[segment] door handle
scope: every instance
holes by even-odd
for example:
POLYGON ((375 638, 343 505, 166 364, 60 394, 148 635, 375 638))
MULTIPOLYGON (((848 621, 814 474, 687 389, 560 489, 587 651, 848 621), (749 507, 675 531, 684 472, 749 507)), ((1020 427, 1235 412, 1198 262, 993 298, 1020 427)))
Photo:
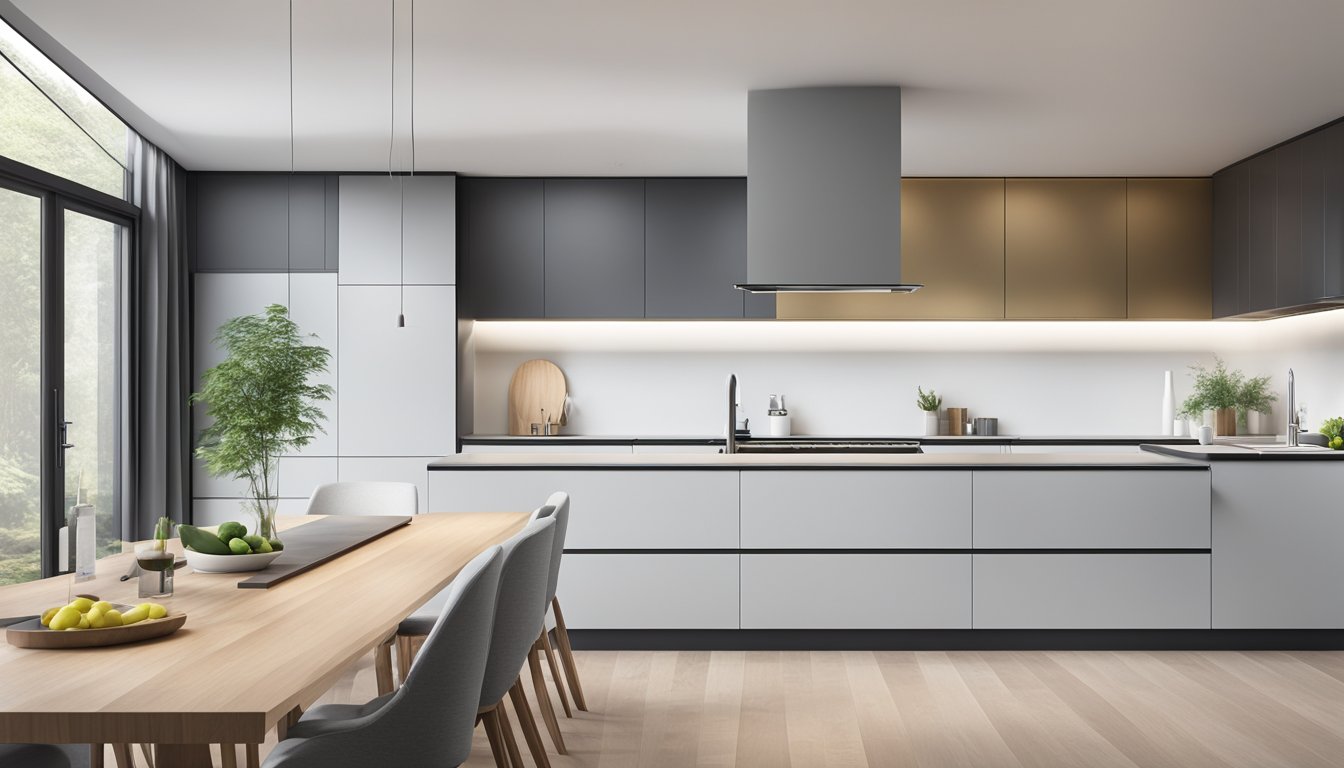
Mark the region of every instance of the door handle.
POLYGON ((56 403, 56 423, 57 441, 59 449, 56 456, 58 468, 63 468, 65 451, 76 446, 68 440, 68 427, 75 422, 64 419, 63 399, 61 391, 57 388, 53 390, 56 403))

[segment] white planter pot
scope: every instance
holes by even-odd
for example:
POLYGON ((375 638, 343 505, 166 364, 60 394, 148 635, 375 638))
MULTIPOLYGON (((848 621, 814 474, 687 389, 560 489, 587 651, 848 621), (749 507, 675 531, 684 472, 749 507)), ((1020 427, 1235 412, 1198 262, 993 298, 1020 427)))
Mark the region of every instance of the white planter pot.
POLYGON ((935 436, 939 435, 939 415, 937 411, 925 411, 925 430, 924 434, 927 436, 935 436))
POLYGON ((1266 433, 1265 425, 1269 422, 1265 415, 1260 412, 1250 411, 1247 414, 1247 433, 1251 435, 1260 435, 1266 433))

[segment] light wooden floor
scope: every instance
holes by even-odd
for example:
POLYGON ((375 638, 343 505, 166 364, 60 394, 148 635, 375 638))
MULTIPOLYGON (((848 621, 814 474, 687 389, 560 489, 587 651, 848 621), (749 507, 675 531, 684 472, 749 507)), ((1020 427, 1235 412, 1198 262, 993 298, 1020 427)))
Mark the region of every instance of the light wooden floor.
MULTIPOLYGON (((591 711, 561 722, 572 755, 551 757, 555 768, 601 766, 924 766, 1100 766, 1286 766, 1344 766, 1344 653, 1044 652, 588 652, 577 654, 591 711)), ((374 695, 373 669, 367 660, 348 672, 325 700, 362 701, 374 695)), ((468 766, 483 768, 493 765, 485 738, 478 732, 477 747, 468 766)))

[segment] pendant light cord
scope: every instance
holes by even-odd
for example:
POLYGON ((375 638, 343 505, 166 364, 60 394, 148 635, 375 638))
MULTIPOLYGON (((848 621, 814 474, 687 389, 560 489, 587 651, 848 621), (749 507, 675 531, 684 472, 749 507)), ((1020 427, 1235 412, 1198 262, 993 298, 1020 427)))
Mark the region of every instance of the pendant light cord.
POLYGON ((292 187, 295 170, 294 92, 294 7, 293 0, 289 0, 289 82, 289 149, 290 169, 287 185, 287 218, 286 222, 287 232, 286 255, 286 307, 292 320, 292 187))
MULTIPOLYGON (((389 179, 393 174, 393 160, 395 141, 395 120, 396 104, 395 99, 396 77, 396 68, 395 63, 397 51, 396 44, 397 18, 397 0, 390 0, 392 37, 391 54, 391 68, 390 129, 388 159, 388 167, 389 179)), ((404 315, 404 178, 398 174, 399 214, 399 304, 398 327, 404 327, 405 322, 404 315)))
MULTIPOLYGON (((411 157, 410 176, 414 178, 416 158, 415 125, 415 0, 411 0, 410 7, 411 18, 410 41, 410 123, 411 157)), ((405 287, 404 276, 404 195, 403 193, 402 208, 402 248, 400 268, 400 302, 403 325, 404 323, 404 291, 405 287)))

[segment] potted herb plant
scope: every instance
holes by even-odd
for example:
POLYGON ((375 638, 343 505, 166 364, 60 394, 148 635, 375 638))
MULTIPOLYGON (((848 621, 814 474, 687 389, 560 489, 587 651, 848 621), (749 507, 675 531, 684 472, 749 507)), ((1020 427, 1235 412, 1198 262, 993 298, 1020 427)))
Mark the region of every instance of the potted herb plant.
POLYGON ((925 412, 925 436, 937 436, 939 432, 939 410, 943 401, 942 397, 937 395, 936 391, 932 389, 926 393, 921 387, 917 387, 917 405, 919 409, 925 412))
POLYGON ((1215 366, 1209 369, 1200 364, 1190 365, 1191 375, 1194 380, 1193 391, 1183 404, 1183 410, 1188 413, 1213 411, 1215 432, 1219 436, 1235 436, 1237 426, 1237 410, 1245 377, 1240 371, 1228 371, 1223 360, 1215 356, 1215 366))
POLYGON ((1262 433, 1261 417, 1269 413, 1273 403, 1277 400, 1277 395, 1269 391, 1270 376, 1262 376, 1245 379, 1238 392, 1237 402, 1239 425, 1246 427, 1248 434, 1258 434, 1262 433))
POLYGON ((204 372, 201 391, 192 395, 192 401, 203 403, 212 423, 203 430, 195 453, 213 476, 247 480, 249 497, 242 503, 257 518, 256 534, 266 539, 278 539, 274 525, 278 495, 276 466, 280 456, 311 443, 326 416, 316 404, 331 398, 331 386, 311 383, 313 377, 326 371, 330 353, 325 347, 307 344, 283 305, 274 304, 260 314, 239 316, 223 323, 214 340, 226 353, 226 360, 204 372))

